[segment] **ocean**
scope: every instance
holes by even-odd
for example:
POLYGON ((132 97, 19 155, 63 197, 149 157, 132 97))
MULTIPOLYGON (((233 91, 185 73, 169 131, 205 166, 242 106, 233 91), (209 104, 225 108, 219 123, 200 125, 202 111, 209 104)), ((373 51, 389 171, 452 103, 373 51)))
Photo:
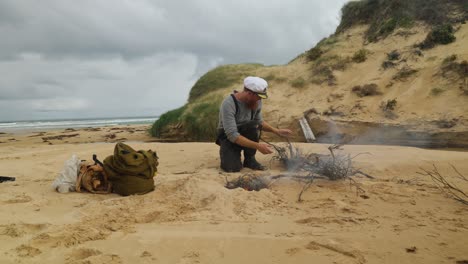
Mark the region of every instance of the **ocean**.
POLYGON ((121 117, 119 118, 101 118, 79 119, 67 119, 45 120, 19 121, 10 121, 4 122, 0 121, 0 132, 7 132, 39 130, 49 130, 65 128, 83 128, 92 127, 115 126, 121 125, 142 124, 151 124, 155 122, 159 117, 121 117))

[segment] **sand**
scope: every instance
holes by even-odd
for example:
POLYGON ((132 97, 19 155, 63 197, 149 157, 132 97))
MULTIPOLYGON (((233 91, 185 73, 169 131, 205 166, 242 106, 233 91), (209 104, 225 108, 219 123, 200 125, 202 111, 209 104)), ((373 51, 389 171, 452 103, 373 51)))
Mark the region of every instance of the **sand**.
MULTIPOLYGON (((296 201, 303 184, 289 178, 283 178, 272 183, 269 189, 251 192, 241 189, 228 190, 224 186, 225 182, 246 174, 253 174, 266 177, 287 173, 277 161, 272 160, 272 155, 258 155, 259 161, 270 166, 269 171, 257 172, 245 169, 238 173, 222 173, 219 168, 218 147, 212 143, 173 143, 151 142, 142 126, 101 128, 97 131, 76 130, 46 131, 41 137, 36 133, 0 134, 0 175, 17 177, 15 182, 0 182, 0 263, 454 263, 468 259, 468 206, 449 198, 436 188, 430 178, 416 173, 435 164, 446 179, 467 191, 468 183, 457 178, 450 164, 468 177, 468 152, 419 149, 411 147, 360 145, 345 145, 343 151, 352 155, 364 152, 353 160, 356 167, 376 178, 372 179, 357 175, 353 178, 366 193, 358 193, 349 181, 330 181, 319 178, 302 196, 303 202, 296 201), (94 153, 102 159, 111 154, 118 138, 128 138, 125 142, 136 149, 155 149, 160 157, 155 192, 140 196, 97 195, 86 193, 59 194, 51 188, 51 184, 61 170, 64 162, 74 154, 89 160, 94 153), (80 134, 76 136, 42 140, 43 137, 80 134), (110 132, 119 135, 112 139, 106 137, 110 132)), ((327 153, 327 144, 294 143, 297 147, 308 153, 327 153)))

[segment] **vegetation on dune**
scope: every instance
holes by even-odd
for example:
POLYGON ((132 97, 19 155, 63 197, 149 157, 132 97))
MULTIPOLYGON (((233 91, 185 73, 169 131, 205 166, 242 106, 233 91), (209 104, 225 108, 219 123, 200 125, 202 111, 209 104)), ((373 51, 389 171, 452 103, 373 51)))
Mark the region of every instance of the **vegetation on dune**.
POLYGON ((437 87, 435 87, 431 89, 431 95, 436 96, 437 96, 442 93, 446 91, 445 90, 441 88, 437 87))
POLYGON ((217 133, 217 127, 218 121, 219 109, 222 99, 220 96, 209 101, 202 102, 193 106, 193 107, 184 113, 182 117, 182 124, 186 133, 187 133, 192 140, 203 141, 212 141, 216 139, 217 133))
POLYGON ((312 48, 306 52, 306 57, 308 61, 314 61, 318 59, 323 53, 324 52, 320 49, 321 48, 317 46, 312 48))
POLYGON ((342 16, 340 24, 335 33, 341 33, 355 25, 362 24, 370 24, 365 36, 367 40, 373 42, 385 37, 392 33, 396 28, 407 28, 412 26, 415 21, 422 21, 432 26, 448 23, 460 22, 466 19, 467 6, 466 1, 462 0, 363 0, 347 2, 342 9, 342 16))
POLYGON ((326 82, 329 86, 336 85, 336 77, 333 73, 334 70, 344 71, 348 65, 352 60, 348 57, 344 57, 336 55, 329 55, 327 56, 323 56, 318 59, 312 64, 311 69, 311 74, 312 72, 311 79, 312 83, 319 84, 326 82))
POLYGON ((395 99, 389 100, 388 100, 385 102, 381 102, 380 107, 381 108, 383 112, 385 117, 390 119, 394 119, 398 117, 398 115, 393 111, 395 110, 397 105, 397 102, 396 97, 395 99))
POLYGON ((454 54, 447 57, 443 60, 440 69, 439 74, 446 79, 453 85, 458 84, 464 95, 468 95, 468 61, 464 60, 460 62, 457 62, 458 56, 454 54))
POLYGON ((451 24, 443 24, 442 25, 436 26, 429 32, 424 41, 418 44, 417 47, 421 48, 422 49, 429 49, 434 47, 439 44, 441 44, 445 45, 454 42, 456 38, 454 35, 454 30, 451 24))
POLYGON ((260 75, 259 77, 263 78, 264 79, 270 84, 273 82, 278 83, 283 83, 287 81, 287 79, 286 77, 276 76, 275 74, 271 73, 267 74, 269 75, 264 76, 260 75))
POLYGON ((457 62, 457 55, 450 55, 443 60, 441 67, 441 75, 444 77, 450 77, 450 74, 455 74, 455 78, 453 79, 464 79, 468 78, 468 63, 466 60, 459 62, 457 62))
POLYGON ((305 79, 301 77, 297 77, 297 78, 291 81, 290 84, 292 87, 297 88, 304 88, 306 84, 306 83, 305 79))
POLYGON ((333 48, 335 43, 338 43, 338 39, 335 35, 331 35, 328 37, 324 38, 317 43, 316 46, 310 49, 299 55, 292 60, 287 64, 289 64, 295 61, 300 58, 305 57, 307 61, 314 61, 319 58, 320 58, 322 54, 326 53, 329 50, 333 48))
POLYGON ((409 77, 417 73, 419 71, 416 69, 412 69, 411 67, 407 66, 406 66, 401 69, 394 75, 393 75, 392 79, 394 80, 403 81, 407 80, 409 77))
POLYGON ((261 64, 240 64, 236 65, 226 65, 220 66, 210 71, 205 74, 195 83, 190 92, 189 97, 189 103, 209 92, 219 89, 226 88, 236 83, 241 83, 243 78, 247 76, 252 74, 253 70, 264 66, 261 64))
POLYGON ((219 95, 215 97, 208 97, 194 103, 190 103, 179 108, 165 113, 155 122, 150 130, 151 136, 160 137, 171 136, 171 128, 182 129, 178 132, 183 132, 185 138, 190 140, 205 141, 214 140, 216 136, 216 131, 220 104, 222 99, 219 95))
POLYGON ((357 63, 361 63, 367 60, 367 54, 369 54, 369 51, 365 49, 361 49, 357 51, 353 54, 352 61, 357 63))
POLYGON ((181 120, 180 118, 182 114, 185 110, 187 106, 183 106, 183 107, 169 111, 160 116, 158 120, 154 122, 152 126, 150 129, 150 133, 152 136, 159 137, 161 136, 163 131, 166 127, 170 125, 174 125, 180 122, 181 120))
POLYGON ((387 59, 391 61, 399 60, 401 55, 398 51, 399 50, 394 50, 389 53, 387 53, 387 59))
POLYGON ((378 85, 374 83, 370 83, 372 84, 366 84, 362 86, 359 85, 352 88, 352 92, 353 92, 360 97, 361 97, 377 95, 383 94, 379 91, 378 86, 378 85))
POLYGON ((277 77, 272 73, 269 74, 265 76, 259 76, 261 77, 267 81, 267 82, 271 82, 276 80, 277 77))

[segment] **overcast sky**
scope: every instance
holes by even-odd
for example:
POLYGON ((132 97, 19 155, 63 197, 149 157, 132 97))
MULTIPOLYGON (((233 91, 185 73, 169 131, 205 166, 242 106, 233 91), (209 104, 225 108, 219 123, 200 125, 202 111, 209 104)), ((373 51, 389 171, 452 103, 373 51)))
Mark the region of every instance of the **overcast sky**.
POLYGON ((339 22, 341 8, 347 0, 248 0, 225 1, 207 0, 179 1, 175 0, 44 0, 40 1, 18 0, 1 0, 0 8, 0 121, 63 118, 126 116, 155 116, 185 104, 191 87, 200 76, 213 67, 224 64, 252 62, 266 64, 284 64, 314 45, 321 39, 333 33, 339 22))

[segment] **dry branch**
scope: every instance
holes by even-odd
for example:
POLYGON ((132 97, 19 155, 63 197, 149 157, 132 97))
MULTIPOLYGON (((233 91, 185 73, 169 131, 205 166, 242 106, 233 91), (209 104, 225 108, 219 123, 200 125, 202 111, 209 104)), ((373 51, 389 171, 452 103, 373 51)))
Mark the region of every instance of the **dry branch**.
MULTIPOLYGON (((418 172, 417 173, 422 175, 431 177, 437 188, 443 192, 449 197, 458 201, 468 206, 468 195, 462 190, 453 184, 448 182, 440 173, 437 168, 433 163, 433 167, 432 170, 428 170, 420 168, 424 173, 418 172)), ((466 177, 461 174, 453 165, 451 165, 454 170, 457 174, 457 177, 465 181, 468 181, 466 177)))
POLYGON ((330 155, 312 154, 307 155, 303 154, 299 148, 295 147, 288 141, 288 147, 280 147, 265 141, 265 142, 273 147, 277 152, 277 155, 271 160, 278 160, 292 173, 306 173, 306 176, 289 175, 280 175, 272 177, 272 179, 276 179, 284 177, 290 177, 294 179, 304 181, 304 185, 298 197, 298 201, 302 201, 301 195, 312 185, 314 178, 322 178, 324 177, 332 181, 345 179, 349 179, 351 184, 355 186, 358 194, 364 192, 357 182, 351 179, 350 177, 358 173, 373 179, 373 177, 353 167, 352 162, 353 158, 363 153, 358 154, 352 157, 349 154, 335 153, 336 150, 341 150, 342 145, 332 145, 328 147, 330 155))

